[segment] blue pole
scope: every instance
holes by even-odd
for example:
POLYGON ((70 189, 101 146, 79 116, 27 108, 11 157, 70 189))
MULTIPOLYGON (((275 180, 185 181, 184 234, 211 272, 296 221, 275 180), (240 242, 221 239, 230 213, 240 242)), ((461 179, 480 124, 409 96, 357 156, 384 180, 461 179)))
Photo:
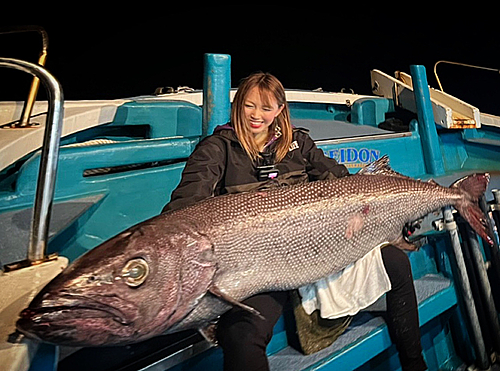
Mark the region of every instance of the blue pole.
POLYGON ((424 155, 424 160, 427 173, 438 175, 444 174, 444 166, 435 122, 430 97, 430 93, 427 80, 425 67, 420 65, 411 65, 410 70, 412 78, 418 118, 419 130, 421 136, 424 155))
POLYGON ((231 106, 230 102, 231 74, 230 65, 231 59, 230 55, 218 54, 204 54, 204 72, 203 95, 203 124, 202 128, 204 136, 212 134, 216 126, 226 124, 230 119, 230 114, 231 106))

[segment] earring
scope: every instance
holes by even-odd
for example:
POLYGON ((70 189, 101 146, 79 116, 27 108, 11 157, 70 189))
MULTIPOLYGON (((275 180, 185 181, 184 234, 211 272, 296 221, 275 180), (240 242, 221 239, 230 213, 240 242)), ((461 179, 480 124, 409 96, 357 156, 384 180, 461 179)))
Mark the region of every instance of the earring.
POLYGON ((275 130, 275 134, 274 134, 276 138, 279 138, 282 134, 281 127, 278 125, 276 125, 275 130))

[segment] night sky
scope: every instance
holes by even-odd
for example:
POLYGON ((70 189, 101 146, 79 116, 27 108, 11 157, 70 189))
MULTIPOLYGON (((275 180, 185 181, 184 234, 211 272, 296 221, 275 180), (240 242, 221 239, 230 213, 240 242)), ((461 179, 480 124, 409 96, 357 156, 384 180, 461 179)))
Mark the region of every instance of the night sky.
MULTIPOLYGON (((397 69, 408 72, 412 63, 426 66, 429 83, 433 88, 438 86, 433 74, 434 63, 440 59, 500 69, 500 50, 498 20, 488 19, 487 14, 498 12, 482 8, 481 14, 474 14, 466 7, 458 10, 459 17, 449 14, 448 9, 440 13, 433 9, 426 9, 419 15, 401 5, 402 9, 380 10, 376 5, 362 6, 356 2, 337 6, 318 6, 309 8, 251 3, 231 8, 216 6, 188 6, 171 9, 167 3, 162 9, 123 14, 102 13, 96 8, 71 9, 71 19, 45 18, 0 16, 1 26, 32 24, 43 26, 49 34, 49 50, 46 66, 61 83, 67 100, 124 98, 153 93, 157 87, 164 86, 202 88, 203 53, 229 53, 232 58, 232 86, 236 87, 240 79, 255 71, 271 72, 281 80, 286 88, 313 89, 321 87, 327 91, 339 91, 343 88, 353 89, 356 93, 371 94, 369 70, 379 69, 392 75, 397 69)), ((484 112, 500 114, 497 107, 500 78, 498 73, 440 64, 438 72, 445 91, 477 106, 484 112)), ((37 34, 0 35, 0 56, 36 61, 41 43, 37 34)), ((20 72, 2 69, 0 73, 0 100, 23 100, 31 79, 20 72)), ((134 3, 132 8, 140 9, 139 3, 134 3)))

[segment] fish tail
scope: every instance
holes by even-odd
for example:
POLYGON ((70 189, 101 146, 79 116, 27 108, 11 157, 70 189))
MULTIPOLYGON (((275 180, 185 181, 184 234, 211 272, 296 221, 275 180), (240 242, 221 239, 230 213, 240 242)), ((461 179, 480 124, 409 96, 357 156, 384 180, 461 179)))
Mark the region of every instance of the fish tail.
POLYGON ((485 216, 483 212, 479 207, 477 203, 479 199, 485 192, 489 182, 490 176, 487 172, 480 174, 474 174, 461 178, 451 185, 451 188, 456 188, 461 192, 464 197, 455 205, 460 214, 471 226, 476 232, 481 237, 491 244, 493 243, 491 236, 491 232, 485 220, 485 216))
POLYGON ((458 180, 451 185, 451 188, 457 188, 468 197, 471 201, 476 202, 485 192, 489 182, 490 178, 490 173, 482 173, 480 174, 474 174, 466 176, 458 180))

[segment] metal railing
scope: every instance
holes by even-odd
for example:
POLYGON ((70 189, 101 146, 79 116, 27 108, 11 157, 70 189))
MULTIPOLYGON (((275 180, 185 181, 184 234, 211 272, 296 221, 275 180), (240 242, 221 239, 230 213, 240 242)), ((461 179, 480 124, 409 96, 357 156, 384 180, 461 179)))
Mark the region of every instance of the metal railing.
POLYGON ((20 60, 8 58, 0 58, 0 67, 6 67, 26 72, 32 75, 43 83, 47 89, 48 101, 49 105, 41 154, 35 199, 31 224, 30 237, 27 257, 27 261, 30 265, 39 263, 44 261, 48 237, 50 217, 52 208, 58 160, 60 139, 61 135, 63 118, 64 103, 62 87, 52 74, 51 74, 42 66, 32 63, 20 60))
MULTIPOLYGON (((34 76, 31 85, 29 93, 24 105, 20 119, 18 124, 12 124, 11 128, 25 128, 30 126, 30 119, 39 88, 40 81, 38 77, 34 76)), ((45 66, 47 56, 48 44, 48 35, 44 28, 37 26, 19 26, 15 27, 10 27, 7 29, 0 28, 0 34, 6 34, 28 32, 38 32, 42 38, 42 49, 39 56, 38 65, 45 66)))
POLYGON ((442 60, 435 62, 434 69, 434 74, 438 83, 439 87, 441 91, 444 91, 441 83, 437 73, 437 65, 441 63, 455 65, 465 67, 472 68, 500 73, 500 69, 484 67, 462 63, 450 61, 442 60))

